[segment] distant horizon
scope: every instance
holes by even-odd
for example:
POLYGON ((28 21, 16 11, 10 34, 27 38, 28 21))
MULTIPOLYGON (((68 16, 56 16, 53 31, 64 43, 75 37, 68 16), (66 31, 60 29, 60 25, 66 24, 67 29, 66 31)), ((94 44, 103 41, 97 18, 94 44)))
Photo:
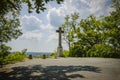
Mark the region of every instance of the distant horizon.
POLYGON ((26 52, 26 55, 31 55, 35 57, 36 56, 43 55, 43 54, 47 55, 51 55, 53 53, 51 52, 26 52))
MULTIPOLYGON (((31 52, 37 53, 41 52, 46 53, 53 53, 51 52, 40 51, 26 51, 26 53, 31 52)), ((16 51, 10 51, 13 52, 18 52, 16 51)), ((20 52, 21 52, 21 51, 20 50, 20 52)), ((54 52, 54 51, 53 50, 53 52, 54 52)))
POLYGON ((37 52, 33 51, 29 51, 25 53, 33 52, 34 53, 53 53, 51 52, 45 52, 39 51, 37 52))

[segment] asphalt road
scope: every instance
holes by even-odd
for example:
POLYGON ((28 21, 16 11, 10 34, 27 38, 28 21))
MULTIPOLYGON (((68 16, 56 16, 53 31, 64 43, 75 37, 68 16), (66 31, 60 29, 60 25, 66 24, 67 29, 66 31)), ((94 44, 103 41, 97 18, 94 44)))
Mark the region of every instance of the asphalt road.
POLYGON ((0 69, 0 80, 120 80, 120 59, 106 58, 58 58, 56 59, 48 58, 46 59, 37 59, 27 60, 23 62, 17 62, 19 63, 5 65, 4 67, 0 69))

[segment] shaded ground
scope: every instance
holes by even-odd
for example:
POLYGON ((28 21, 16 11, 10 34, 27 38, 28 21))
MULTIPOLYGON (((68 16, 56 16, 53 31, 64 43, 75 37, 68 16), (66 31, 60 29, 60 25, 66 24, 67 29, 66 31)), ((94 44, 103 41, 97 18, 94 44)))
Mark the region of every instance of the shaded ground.
POLYGON ((119 80, 120 78, 120 59, 96 58, 59 58, 57 59, 40 59, 26 60, 26 61, 13 64, 11 64, 7 65, 0 69, 0 80, 119 80))

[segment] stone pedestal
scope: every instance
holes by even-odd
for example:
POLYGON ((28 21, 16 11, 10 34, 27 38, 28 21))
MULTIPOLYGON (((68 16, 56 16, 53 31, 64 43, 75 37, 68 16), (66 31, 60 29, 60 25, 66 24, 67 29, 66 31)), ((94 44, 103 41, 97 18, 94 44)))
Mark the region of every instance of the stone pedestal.
POLYGON ((58 47, 57 50, 58 55, 56 56, 60 57, 63 57, 63 48, 62 47, 58 47))

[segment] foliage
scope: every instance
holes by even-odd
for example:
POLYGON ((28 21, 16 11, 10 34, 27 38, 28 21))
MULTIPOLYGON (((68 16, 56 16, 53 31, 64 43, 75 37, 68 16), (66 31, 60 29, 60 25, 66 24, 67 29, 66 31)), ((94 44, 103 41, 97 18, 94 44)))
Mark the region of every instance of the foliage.
POLYGON ((6 47, 7 50, 4 49, 4 50, 9 52, 2 53, 5 51, 0 52, 0 65, 11 63, 16 63, 14 62, 23 61, 26 57, 26 56, 25 52, 26 54, 25 50, 27 49, 22 50, 22 52, 17 52, 19 51, 15 52, 10 52, 9 49, 10 51, 10 47, 3 46, 6 47), (6 54, 6 55, 5 56, 5 54, 6 54))
MULTIPOLYGON (((89 15, 87 18, 83 19, 80 20, 79 16, 76 16, 76 14, 77 13, 75 13, 70 16, 67 15, 65 19, 65 22, 62 24, 63 30, 66 32, 64 36, 69 42, 71 40, 70 45, 69 53, 70 51, 70 56, 76 57, 76 56, 80 57, 84 55, 84 56, 93 57, 109 57, 120 58, 120 35, 119 37, 120 33, 120 1, 118 0, 113 0, 113 5, 112 7, 116 9, 112 12, 111 12, 109 16, 105 16, 97 18, 93 15, 89 15), (70 17, 74 17, 72 16, 75 15, 75 19, 70 17), (81 21, 78 21, 79 20, 81 21), (69 39, 70 37, 70 40, 69 39)), ((78 13, 77 15, 79 15, 78 13)))
POLYGON ((78 44, 76 44, 72 46, 71 45, 69 56, 72 57, 82 57, 84 55, 84 51, 82 46, 81 45, 77 43, 78 44))
POLYGON ((63 0, 1 0, 0 3, 0 7, 1 5, 0 10, 1 10, 0 13, 2 15, 6 14, 11 11, 14 15, 14 11, 18 10, 19 12, 21 10, 21 6, 22 4, 26 4, 28 7, 28 11, 29 13, 33 11, 34 10, 37 12, 35 13, 40 13, 40 12, 45 10, 46 8, 45 4, 46 4, 52 1, 56 1, 59 5, 63 0))
MULTIPOLYGON (((40 13, 42 11, 46 10, 45 4, 46 4, 51 1, 55 1, 56 0, 23 0, 21 1, 25 3, 26 3, 28 7, 28 12, 30 13, 34 10, 37 12, 35 13, 40 13)), ((59 4, 64 0, 57 0, 56 1, 58 4, 59 4)))
POLYGON ((61 26, 64 31, 63 36, 64 41, 65 40, 68 45, 70 51, 70 48, 73 42, 74 42, 74 37, 75 39, 74 34, 74 33, 76 29, 78 24, 77 25, 77 21, 79 18, 79 14, 75 12, 74 14, 71 14, 71 16, 67 15, 66 14, 65 21, 62 25, 63 26, 61 26))
POLYGON ((16 52, 12 53, 5 57, 4 64, 12 63, 20 61, 23 61, 26 57, 26 56, 19 52, 16 52))
POLYGON ((20 26, 20 25, 18 16, 20 11, 20 1, 18 0, 10 1, 12 0, 3 0, 1 1, 0 2, 0 6, 1 4, 0 11, 1 9, 0 14, 0 41, 1 43, 11 41, 11 39, 17 39, 19 35, 20 36, 22 34, 21 30, 17 28, 20 26))
MULTIPOLYGON (((63 56, 65 57, 69 57, 69 51, 67 50, 63 50, 63 56)), ((57 57, 58 53, 57 55, 57 51, 55 51, 49 55, 52 57, 57 57)))
POLYGON ((87 55, 87 56, 92 57, 118 57, 119 55, 114 52, 114 48, 108 45, 104 44, 95 44, 92 48, 88 50, 87 55))
POLYGON ((5 45, 6 44, 2 44, 1 46, 0 44, 0 65, 2 65, 6 56, 10 54, 11 47, 10 49, 10 47, 5 45))
POLYGON ((87 47, 91 48, 94 44, 100 43, 105 39, 101 39, 101 26, 100 28, 101 25, 100 21, 96 19, 97 18, 92 15, 89 16, 89 17, 85 19, 80 21, 80 26, 79 24, 80 28, 81 30, 82 28, 81 32, 80 29, 77 35, 77 37, 80 39, 78 40, 79 42, 80 43, 84 46, 82 47, 87 47))
POLYGON ((63 50, 63 56, 65 57, 69 57, 69 51, 67 50, 63 50))
POLYGON ((54 51, 54 52, 50 54, 50 56, 55 57, 57 56, 57 51, 54 51))

